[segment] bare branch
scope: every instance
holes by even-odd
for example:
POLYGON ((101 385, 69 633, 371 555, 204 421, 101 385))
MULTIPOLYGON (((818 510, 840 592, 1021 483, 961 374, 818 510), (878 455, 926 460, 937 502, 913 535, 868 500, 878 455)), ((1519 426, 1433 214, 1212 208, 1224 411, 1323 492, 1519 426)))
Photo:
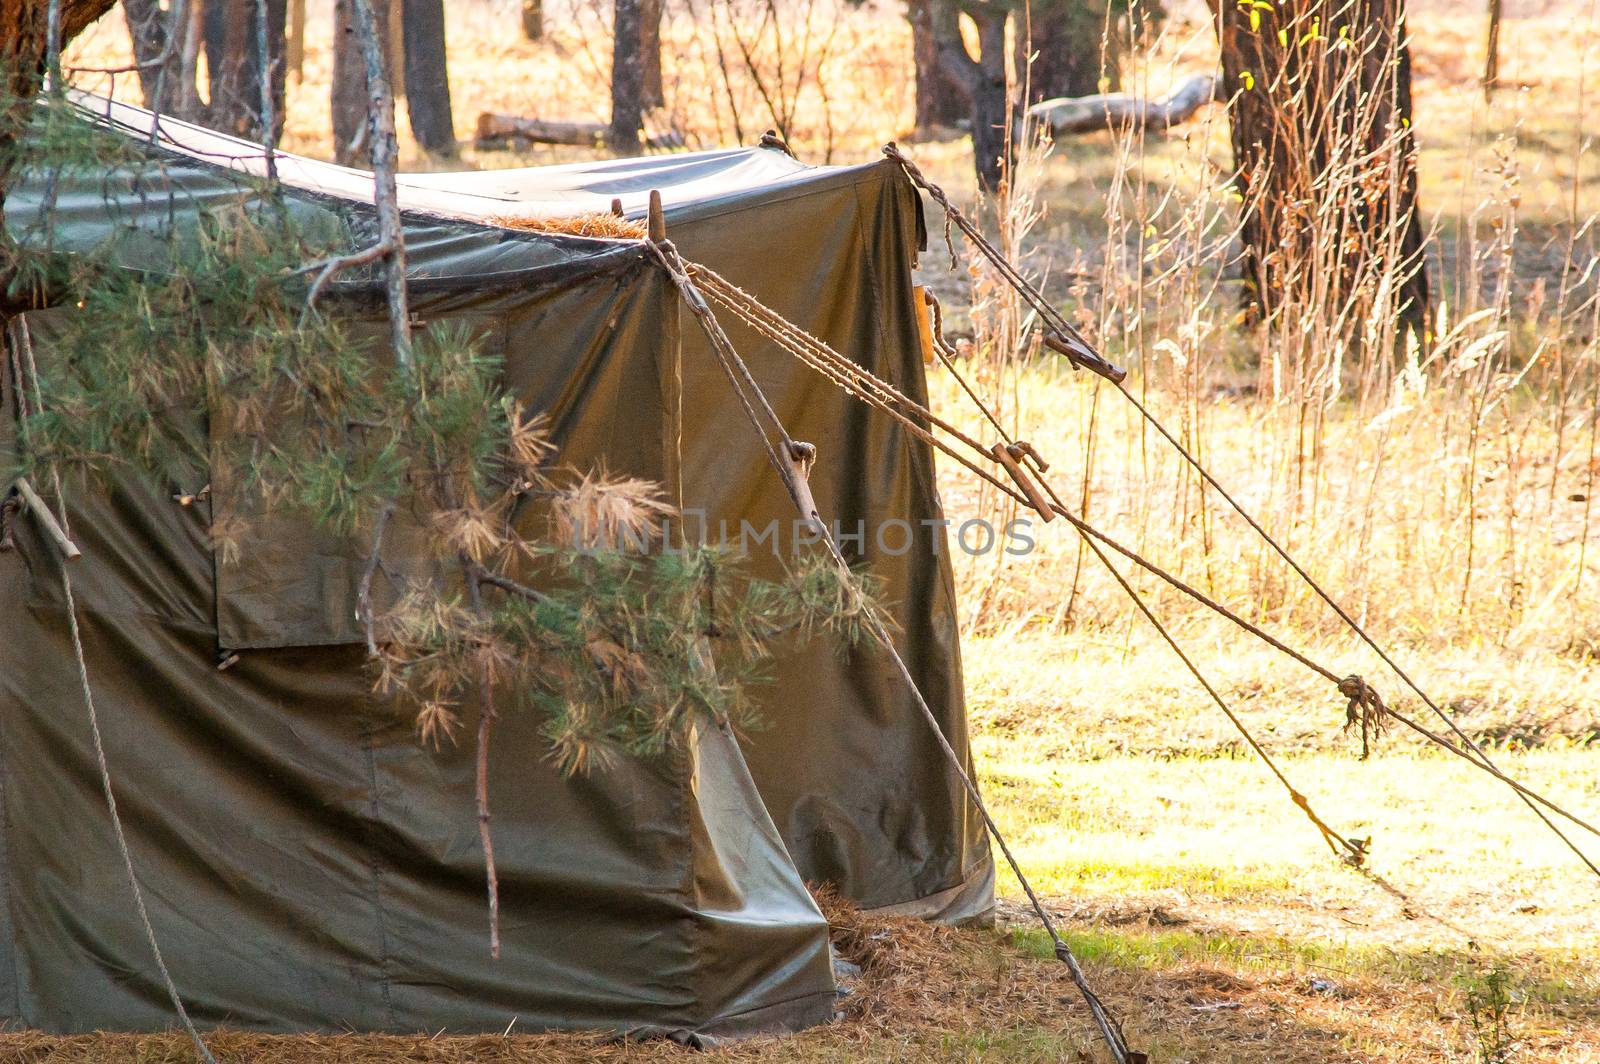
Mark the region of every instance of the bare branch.
POLYGON ((376 572, 380 565, 383 539, 387 524, 394 511, 396 504, 395 500, 390 500, 381 508, 375 523, 372 546, 358 587, 358 611, 364 627, 369 658, 377 658, 379 653, 375 633, 371 594, 372 583, 376 572))
POLYGON ((305 309, 300 324, 304 325, 306 318, 312 311, 316 302, 335 275, 344 270, 369 264, 388 255, 393 247, 386 239, 361 251, 316 261, 302 268, 299 272, 308 273, 314 270, 320 271, 307 293, 305 309))

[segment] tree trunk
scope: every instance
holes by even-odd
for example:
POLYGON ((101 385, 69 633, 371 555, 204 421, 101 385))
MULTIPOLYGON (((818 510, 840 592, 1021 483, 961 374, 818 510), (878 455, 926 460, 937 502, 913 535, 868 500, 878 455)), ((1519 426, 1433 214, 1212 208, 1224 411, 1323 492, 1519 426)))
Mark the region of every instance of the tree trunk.
POLYGON ((641 57, 642 31, 642 0, 614 0, 613 53, 611 80, 612 104, 609 143, 612 150, 619 154, 636 154, 640 147, 639 135, 642 122, 642 89, 643 85, 641 57))
POLYGON ((522 0, 521 9, 521 23, 524 36, 529 40, 541 40, 544 35, 542 0, 522 0))
MULTIPOLYGON (((369 95, 365 63, 355 16, 355 0, 336 0, 334 11, 333 71, 330 103, 336 162, 346 166, 364 166, 370 163, 371 147, 368 138, 368 121, 369 95)), ((383 53, 386 57, 392 54, 389 44, 388 3, 381 0, 372 4, 372 14, 383 43, 383 53)))
MULTIPOLYGON (((609 138, 609 126, 601 123, 553 121, 483 111, 477 119, 476 142, 479 147, 502 147, 509 143, 535 143, 569 145, 593 148, 604 147, 609 138)), ((643 138, 643 145, 648 148, 663 150, 682 149, 685 145, 683 136, 672 129, 643 138)))
POLYGON ((1124 50, 1118 21, 1108 23, 1104 5, 1090 0, 1045 0, 1032 6, 1029 33, 1024 33, 1020 20, 1015 32, 1017 52, 1015 66, 1018 82, 1026 87, 1026 105, 1046 99, 1080 97, 1117 91, 1120 86, 1120 60, 1124 50))
POLYGON ((1007 93, 1006 56, 1006 32, 1009 8, 990 2, 973 2, 963 6, 959 0, 930 0, 931 29, 938 48, 938 64, 946 76, 962 86, 969 102, 975 168, 980 185, 987 191, 999 190, 1010 167, 1013 145, 1007 93), (980 55, 975 61, 967 52, 959 31, 959 15, 964 12, 972 19, 978 30, 980 55))
POLYGON ((302 81, 305 54, 306 0, 289 0, 288 17, 288 27, 286 37, 286 71, 294 77, 297 82, 302 81))
POLYGON ((452 156, 457 150, 447 69, 444 6, 443 0, 404 0, 401 34, 404 42, 404 58, 407 104, 412 130, 419 144, 430 154, 452 156))
POLYGON ((972 135, 977 173, 985 188, 992 191, 1000 188, 1010 171, 1012 156, 1011 118, 1007 88, 1005 44, 1008 11, 991 7, 973 15, 979 32, 980 50, 977 84, 973 99, 972 118, 972 135))
POLYGON ((1502 18, 1502 0, 1488 0, 1488 24, 1485 67, 1483 82, 1486 98, 1491 96, 1498 83, 1500 34, 1502 18))
POLYGON ((241 81, 248 66, 249 14, 246 0, 209 0, 203 14, 203 43, 208 73, 208 90, 207 123, 216 128, 240 133, 244 131, 247 102, 241 81))
MULTIPOLYGON (((209 126, 249 139, 263 139, 260 75, 263 43, 259 39, 255 15, 255 0, 209 0, 204 9, 203 33, 209 76, 209 102, 205 117, 209 126)), ((284 53, 288 0, 267 0, 268 40, 265 45, 271 72, 273 107, 277 132, 281 132, 286 80, 284 53)))
POLYGON ((926 137, 934 135, 937 130, 955 128, 970 116, 970 100, 962 84, 948 76, 939 60, 939 43, 934 32, 930 0, 908 0, 908 16, 912 30, 915 83, 915 127, 917 136, 926 137))
POLYGON ((1349 305, 1386 291, 1393 293, 1394 313, 1421 333, 1431 308, 1417 200, 1416 148, 1411 125, 1410 63, 1401 0, 1371 0, 1353 9, 1339 0, 1289 0, 1277 6, 1220 4, 1214 9, 1221 46, 1225 95, 1230 100, 1231 138, 1242 206, 1241 230, 1247 298, 1258 316, 1286 306, 1346 322, 1364 322, 1366 307, 1349 305))
POLYGON ((661 57, 661 33, 664 11, 663 0, 641 0, 641 100, 644 108, 659 108, 665 104, 661 57))
POLYGON ((138 69, 137 73, 145 106, 152 111, 182 118, 190 117, 171 104, 182 96, 183 60, 182 50, 178 43, 168 44, 175 37, 182 38, 185 27, 172 25, 170 21, 175 12, 163 11, 158 0, 123 0, 122 7, 138 69))
MULTIPOLYGON (((17 140, 30 114, 30 102, 40 89, 50 53, 48 0, 3 0, 0 4, 0 73, 9 105, 0 109, 0 231, 4 230, 5 218, 4 208, 11 167, 15 162, 17 140)), ((116 0, 58 0, 59 47, 63 47, 114 6, 116 0)))

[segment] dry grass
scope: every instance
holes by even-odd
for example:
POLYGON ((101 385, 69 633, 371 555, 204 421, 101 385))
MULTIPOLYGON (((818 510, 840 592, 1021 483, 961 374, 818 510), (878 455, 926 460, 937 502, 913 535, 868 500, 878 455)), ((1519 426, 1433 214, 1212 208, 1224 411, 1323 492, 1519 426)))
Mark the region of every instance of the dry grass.
POLYGON ((646 235, 646 224, 643 220, 623 218, 609 213, 586 213, 577 215, 554 217, 537 217, 517 215, 492 216, 486 220, 492 225, 526 231, 585 237, 631 240, 643 240, 646 235))

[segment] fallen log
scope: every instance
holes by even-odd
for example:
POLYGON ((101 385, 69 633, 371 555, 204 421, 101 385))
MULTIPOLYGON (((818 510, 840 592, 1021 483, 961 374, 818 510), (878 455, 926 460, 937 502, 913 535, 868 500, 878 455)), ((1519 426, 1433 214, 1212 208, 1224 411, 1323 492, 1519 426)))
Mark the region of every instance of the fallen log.
MULTIPOLYGON (((511 115, 484 112, 478 116, 475 141, 479 147, 489 147, 510 142, 538 143, 587 147, 604 147, 609 127, 602 123, 550 121, 511 115)), ((648 149, 673 149, 685 147, 681 133, 669 132, 644 136, 643 143, 648 149)))
POLYGON ((1057 137, 1093 132, 1124 129, 1160 131, 1187 120, 1208 103, 1221 100, 1221 80, 1214 75, 1197 75, 1188 79, 1166 97, 1155 100, 1119 93, 1100 94, 1074 98, 1055 98, 1042 101, 1028 108, 1027 117, 1057 137))

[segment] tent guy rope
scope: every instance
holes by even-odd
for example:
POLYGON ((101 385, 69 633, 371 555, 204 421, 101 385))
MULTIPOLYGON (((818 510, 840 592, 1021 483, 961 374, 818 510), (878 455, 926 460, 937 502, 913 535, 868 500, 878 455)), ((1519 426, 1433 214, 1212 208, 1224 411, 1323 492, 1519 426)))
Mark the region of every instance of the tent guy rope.
POLYGON ((1104 543, 1179 589, 1194 596, 1337 682, 1334 676, 1153 563, 1090 526, 1068 508, 1042 475, 1048 465, 1027 442, 1013 440, 974 394, 973 399, 1000 433, 1002 441, 989 449, 958 430, 951 430, 976 456, 1002 464, 1014 482, 1006 482, 932 433, 924 423, 946 425, 931 410, 796 326, 704 266, 692 265, 686 267, 718 304, 860 399, 896 418, 917 437, 957 460, 974 474, 1020 504, 1036 509, 1046 521, 1060 515, 1073 525, 1088 546, 1283 787, 1294 804, 1301 809, 1335 854, 1358 865, 1365 857, 1367 842, 1348 838, 1331 828, 1290 780, 1136 590, 1114 566, 1097 541, 1104 543), (1043 493, 1021 464, 1031 461, 1043 493))
MULTIPOLYGON (((1138 412, 1230 506, 1384 664, 1457 736, 1460 746, 1415 723, 1386 704, 1359 675, 1337 680, 1331 673, 1257 630, 1251 632, 1338 684, 1340 692, 1348 698, 1347 723, 1360 726, 1365 758, 1372 729, 1386 716, 1394 718, 1419 735, 1461 757, 1507 785, 1598 878, 1600 867, 1538 806, 1542 805, 1598 836, 1600 829, 1512 780, 1495 765, 1483 748, 1458 726, 1371 635, 1271 536, 1125 385, 1126 372, 1106 361, 1084 338, 948 198, 892 142, 883 148, 884 155, 896 162, 912 183, 929 194, 946 214, 946 242, 953 224, 1037 314, 1043 323, 1044 344, 1064 355, 1075 368, 1086 368, 1110 381, 1138 412)), ((1195 592, 1195 598, 1249 630, 1254 628, 1195 592)))
MULTIPOLYGON (((791 438, 696 285, 688 267, 666 236, 659 193, 651 192, 649 248, 672 279, 686 305, 696 317, 749 422, 762 441, 769 460, 802 517, 811 526, 844 576, 849 577, 849 566, 820 515, 805 476, 815 456, 814 446, 791 438)), ((893 662, 943 753, 1025 892, 1033 910, 1053 944, 1054 954, 1066 966, 1090 1013, 1116 1064, 1145 1064, 1148 1055, 1129 1048, 1120 1025, 1089 984, 1081 966, 1032 887, 983 800, 959 753, 952 747, 882 621, 869 611, 866 618, 873 635, 893 662)))
MULTIPOLYGON (((706 267, 689 263, 684 269, 711 300, 842 389, 905 426, 913 434, 1013 500, 1038 512, 1044 520, 1060 515, 1076 529, 1118 583, 1279 781, 1337 854, 1357 865, 1364 859, 1370 840, 1349 840, 1331 829, 1287 777, 1100 548, 1102 544, 1328 681, 1346 701, 1346 726, 1360 730, 1364 758, 1385 720, 1390 718, 1509 786, 1594 874, 1600 877, 1600 869, 1537 805, 1599 836, 1599 828, 1503 773, 1451 722, 1463 743, 1452 742, 1385 703, 1374 687, 1359 675, 1341 676, 1073 514, 1044 476, 1048 466, 1027 442, 1013 440, 958 373, 964 390, 1002 437, 1003 447, 987 447, 890 383, 835 350, 706 267), (1007 480, 984 468, 982 462, 998 462, 1007 473, 1007 480), (940 438, 935 428, 951 436, 956 443, 940 438), (1050 498, 1041 499, 1035 478, 1050 498)), ((948 208, 951 223, 971 234, 1001 271, 1057 333, 1053 349, 1113 382, 1126 397, 1138 403, 1122 384, 1123 372, 1105 361, 952 205, 911 166, 907 175, 948 208)), ((1359 632, 1391 668, 1399 669, 1364 631, 1359 632)), ((1140 403, 1140 410, 1174 445, 1178 444, 1140 403)), ((911 164, 891 146, 885 152, 905 166, 911 164)), ((948 368, 954 365, 936 340, 935 348, 948 368)), ((1424 700, 1438 713, 1436 705, 1424 695, 1424 700)))
MULTIPOLYGON (((81 556, 70 537, 65 493, 58 475, 53 481, 60 515, 51 515, 48 507, 28 488, 28 505, 47 529, 53 526, 61 535, 49 534, 58 551, 64 603, 82 697, 86 709, 99 778, 111 826, 140 923, 164 988, 183 1027, 204 1064, 217 1063, 187 1011, 164 957, 146 904, 117 805, 88 670, 71 577, 70 563, 81 556)), ((11 320, 9 354, 14 377, 19 383, 15 393, 19 414, 30 411, 25 389, 20 386, 21 372, 19 357, 27 362, 27 375, 35 390, 34 409, 43 407, 27 321, 20 316, 11 320)))

